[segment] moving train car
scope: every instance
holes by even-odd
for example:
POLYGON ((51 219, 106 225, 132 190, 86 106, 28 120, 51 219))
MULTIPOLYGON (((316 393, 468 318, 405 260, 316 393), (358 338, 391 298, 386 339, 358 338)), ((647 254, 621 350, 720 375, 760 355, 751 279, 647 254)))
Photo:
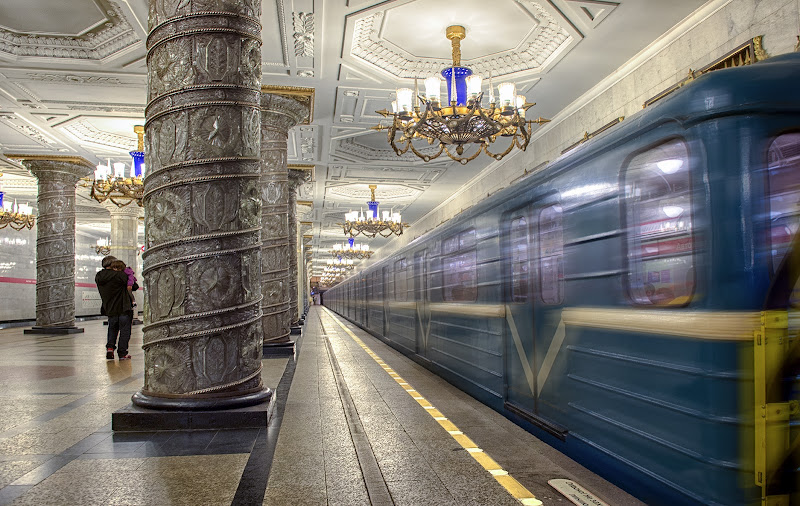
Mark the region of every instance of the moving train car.
POLYGON ((791 293, 798 276, 792 260, 800 261, 795 236, 800 223, 800 56, 797 52, 747 66, 711 72, 419 238, 324 293, 324 304, 393 346, 593 470, 650 504, 756 504, 765 495, 797 500, 797 463, 788 452, 790 438, 797 447, 797 368, 786 359, 797 340, 791 293))

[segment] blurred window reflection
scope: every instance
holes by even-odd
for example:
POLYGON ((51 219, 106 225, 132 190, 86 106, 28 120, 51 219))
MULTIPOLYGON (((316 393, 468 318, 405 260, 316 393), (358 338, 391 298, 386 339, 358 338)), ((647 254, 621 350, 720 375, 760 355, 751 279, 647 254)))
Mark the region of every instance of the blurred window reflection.
POLYGON ((477 258, 475 229, 470 229, 453 236, 443 241, 442 250, 443 287, 442 296, 444 301, 477 301, 477 279, 476 268, 477 258))
POLYGON ((511 261, 512 277, 511 290, 512 302, 523 302, 527 301, 529 292, 529 277, 528 228, 527 221, 523 216, 512 221, 510 233, 511 249, 511 261))
POLYGON ((788 250, 794 235, 800 227, 800 133, 795 132, 782 135, 776 138, 771 144, 768 151, 768 167, 770 218, 771 222, 770 235, 773 269, 776 270, 788 250))
POLYGON ((685 144, 680 140, 675 139, 641 153, 632 158, 625 170, 626 209, 628 220, 628 256, 630 268, 628 279, 631 296, 636 304, 663 306, 685 305, 691 300, 695 285, 692 228, 692 216, 688 151, 685 144))
POLYGON ((540 285, 542 301, 546 304, 560 304, 563 300, 563 242, 562 209, 559 205, 552 205, 540 211, 539 222, 539 237, 540 285))
POLYGON ((395 262, 394 277, 394 290, 395 300, 399 301, 403 301, 407 300, 408 293, 407 280, 407 266, 406 259, 402 259, 395 262))

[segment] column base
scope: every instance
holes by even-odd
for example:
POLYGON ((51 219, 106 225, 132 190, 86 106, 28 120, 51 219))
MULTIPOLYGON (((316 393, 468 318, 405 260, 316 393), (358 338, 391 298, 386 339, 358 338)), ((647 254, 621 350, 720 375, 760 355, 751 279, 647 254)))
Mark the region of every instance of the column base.
POLYGON ((62 335, 71 334, 84 333, 84 329, 73 326, 71 327, 45 327, 35 326, 30 329, 25 329, 23 334, 39 334, 62 335))
POLYGON ((273 343, 264 343, 262 347, 264 358, 270 358, 284 356, 291 356, 295 354, 295 342, 290 340, 288 341, 273 343))
POLYGON ((134 403, 112 413, 112 430, 116 432, 130 432, 168 430, 200 430, 254 428, 266 428, 274 410, 275 398, 271 389, 266 388, 260 392, 235 399, 200 400, 188 399, 170 399, 158 398, 137 392, 132 398, 134 403), (254 404, 240 404, 247 402, 257 402, 254 404), (148 404, 154 407, 146 407, 142 404, 148 404))

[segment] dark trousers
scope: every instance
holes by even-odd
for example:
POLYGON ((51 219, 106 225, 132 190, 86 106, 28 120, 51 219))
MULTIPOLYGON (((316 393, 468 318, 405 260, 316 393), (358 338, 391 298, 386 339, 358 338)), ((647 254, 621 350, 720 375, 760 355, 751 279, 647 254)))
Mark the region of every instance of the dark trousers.
POLYGON ((118 356, 124 356, 128 354, 128 346, 131 335, 132 315, 129 311, 120 315, 108 317, 107 349, 118 349, 118 356), (117 334, 119 334, 119 341, 117 347, 117 334))

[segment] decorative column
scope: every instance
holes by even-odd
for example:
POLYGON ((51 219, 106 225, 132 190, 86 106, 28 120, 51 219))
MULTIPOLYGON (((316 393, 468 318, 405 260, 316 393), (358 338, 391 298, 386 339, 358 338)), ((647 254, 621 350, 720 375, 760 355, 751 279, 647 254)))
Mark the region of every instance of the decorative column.
MULTIPOLYGON (((273 393, 262 384, 261 368, 262 351, 260 261, 261 202, 259 188, 261 41, 260 0, 229 2, 150 0, 149 34, 147 40, 148 92, 145 129, 147 170, 144 192, 146 230, 143 272, 145 304, 143 348, 145 352, 144 387, 132 397, 138 407, 175 410, 215 410, 263 404, 273 393)), ((237 426, 238 411, 211 418, 225 426, 237 426)))
POLYGON ((142 283, 142 278, 137 266, 139 249, 138 244, 138 219, 143 210, 133 202, 123 207, 118 206, 107 200, 102 205, 109 211, 111 218, 111 231, 109 244, 110 254, 123 262, 135 271, 140 287, 142 283))
POLYGON ((303 324, 300 320, 300 311, 298 307, 298 246, 300 242, 298 237, 297 202, 297 188, 309 179, 309 171, 304 168, 290 168, 289 173, 289 251, 290 249, 289 262, 290 306, 292 327, 297 327, 303 324))
POLYGON ((84 329, 75 327, 75 277, 76 185, 79 179, 90 175, 95 168, 91 163, 81 157, 5 155, 10 158, 20 159, 25 167, 38 178, 36 268, 37 272, 36 291, 36 327, 24 330, 25 334, 62 334, 83 333, 84 329))
POLYGON ((294 353, 294 342, 290 340, 291 309, 290 285, 291 229, 288 217, 290 213, 290 189, 287 162, 287 143, 289 129, 305 120, 309 114, 309 106, 291 96, 267 92, 273 88, 263 87, 261 99, 262 112, 261 121, 261 159, 262 241, 262 255, 261 274, 263 298, 262 302, 264 342, 264 353, 268 355, 294 353))

